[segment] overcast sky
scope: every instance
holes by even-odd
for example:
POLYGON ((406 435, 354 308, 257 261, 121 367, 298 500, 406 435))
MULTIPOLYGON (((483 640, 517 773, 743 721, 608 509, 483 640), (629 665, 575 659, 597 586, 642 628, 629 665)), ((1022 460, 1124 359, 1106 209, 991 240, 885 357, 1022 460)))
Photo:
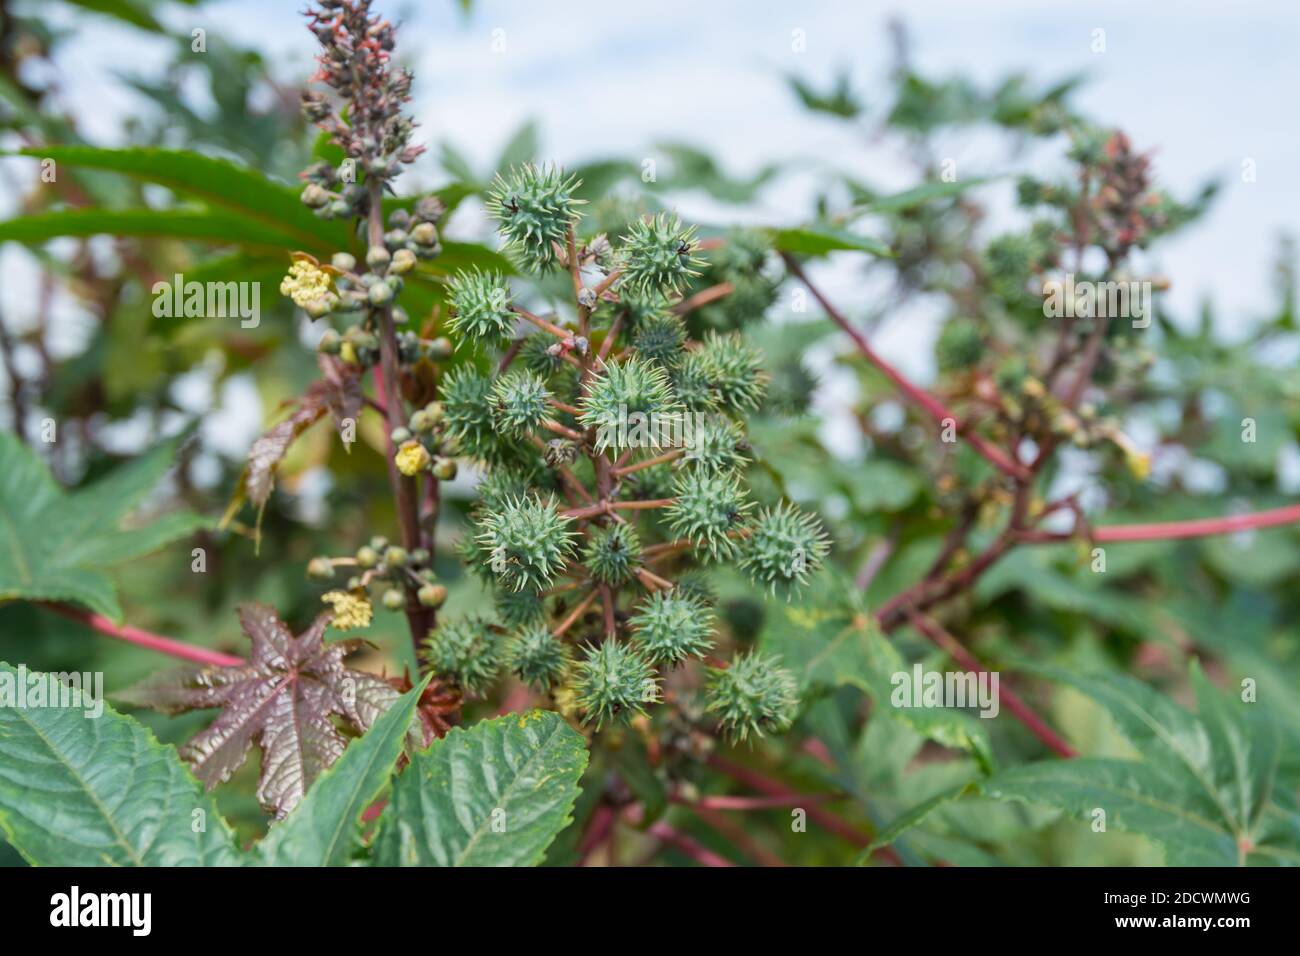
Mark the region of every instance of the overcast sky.
MULTIPOLYGON (((730 173, 749 174, 776 157, 845 168, 882 187, 908 185, 898 157, 842 123, 807 114, 790 94, 784 76, 795 72, 825 86, 840 68, 849 67, 870 110, 885 105, 880 79, 890 65, 886 22, 901 12, 912 33, 914 60, 932 74, 964 73, 989 82, 1017 69, 1044 83, 1082 71, 1091 78, 1078 101, 1091 116, 1129 130, 1139 148, 1155 148, 1158 180, 1179 195, 1188 195, 1211 175, 1221 176, 1225 187, 1210 217, 1187 235, 1161 246, 1150 266, 1175 280, 1166 300, 1186 317, 1207 294, 1218 304, 1220 327, 1229 335, 1267 308, 1277 236, 1300 223, 1300 56, 1300 21, 1295 0, 1256 2, 1030 2, 1026 0, 790 3, 786 0, 660 0, 656 3, 477 0, 467 17, 452 0, 398 1, 377 6, 404 22, 398 52, 417 70, 414 109, 425 141, 450 140, 485 170, 510 134, 530 118, 540 124, 544 155, 566 164, 611 155, 652 158, 656 141, 687 141, 711 150, 730 173), (1244 160, 1253 160, 1256 182, 1241 181, 1244 160), (795 30, 804 30, 805 50, 793 50, 795 30), (1105 52, 1094 52, 1098 30, 1104 30, 1105 52)), ((121 72, 150 72, 165 54, 162 44, 80 12, 78 22, 98 26, 67 47, 61 64, 69 102, 90 139, 108 144, 119 138, 121 117, 142 105, 112 79, 121 72)), ((220 0, 195 9, 168 7, 165 21, 180 34, 196 26, 265 51, 286 83, 299 84, 309 69, 315 41, 301 23, 299 0, 220 0)), ((881 330, 879 345, 914 374, 926 375, 935 317, 902 317, 881 330)), ((812 172, 775 182, 746 217, 767 222, 794 222, 805 216, 816 177, 812 172)), ((1008 170, 1007 156, 988 139, 958 138, 950 144, 960 177, 1008 170)), ((852 307, 871 295, 858 280, 854 262, 823 266, 822 277, 835 297, 852 307)), ((689 195, 674 198, 685 216, 718 222, 741 217, 738 212, 689 195)), ((0 301, 11 301, 20 288, 8 255, 4 260, 10 288, 0 301)), ((1037 153, 1027 159, 1041 173, 1054 157, 1037 153)), ((473 231, 477 223, 464 218, 452 226, 473 231)))

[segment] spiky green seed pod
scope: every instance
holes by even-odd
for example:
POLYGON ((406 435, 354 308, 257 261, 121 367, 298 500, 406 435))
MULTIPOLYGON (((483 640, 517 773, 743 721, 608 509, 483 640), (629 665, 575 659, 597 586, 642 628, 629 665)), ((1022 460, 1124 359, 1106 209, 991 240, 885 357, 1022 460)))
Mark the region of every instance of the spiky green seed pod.
POLYGON ((693 601, 704 607, 712 607, 716 605, 718 598, 717 592, 711 583, 705 572, 697 569, 684 573, 677 579, 675 587, 672 592, 675 597, 693 601))
POLYGON ((496 341, 508 338, 512 332, 517 318, 511 308, 512 300, 506 279, 499 274, 477 271, 459 272, 448 281, 448 295, 452 310, 447 325, 449 330, 463 339, 496 341))
POLYGON ((488 618, 476 614, 441 623, 437 629, 431 632, 422 644, 423 658, 436 673, 452 678, 465 694, 476 695, 487 690, 501 669, 504 649, 499 630, 488 618))
POLYGON ((635 648, 612 639, 608 639, 598 646, 585 648, 585 659, 577 664, 575 678, 575 698, 587 722, 594 720, 598 728, 612 722, 626 723, 636 714, 644 713, 644 704, 658 702, 658 687, 653 668, 635 648))
POLYGON ((597 428, 596 446, 599 451, 609 447, 621 448, 657 445, 658 424, 668 425, 665 417, 680 410, 664 370, 632 355, 620 362, 609 362, 602 374, 591 380, 581 406, 582 413, 577 417, 584 426, 597 428))
POLYGON ((761 319, 777 298, 777 283, 763 273, 771 257, 771 247, 765 236, 753 230, 739 229, 731 232, 721 246, 709 252, 706 266, 702 271, 698 284, 702 289, 724 283, 730 284, 731 293, 694 310, 693 319, 699 327, 726 330, 736 329, 761 319))
POLYGON ((496 379, 492 392, 492 400, 497 423, 501 429, 515 435, 524 436, 537 427, 550 410, 550 394, 541 378, 529 371, 515 369, 496 379))
POLYGON ((387 610, 397 611, 405 608, 405 596, 402 591, 391 587, 382 594, 382 603, 387 610))
POLYGON ((655 321, 671 314, 671 305, 661 292, 654 290, 647 292, 621 285, 619 289, 619 303, 611 308, 624 314, 624 327, 633 335, 641 330, 646 324, 655 321))
POLYGON ((687 334, 685 326, 680 317, 666 313, 641 321, 632 338, 633 347, 641 358, 669 367, 675 366, 682 356, 687 334))
POLYGON ((642 500, 652 500, 671 497, 678 474, 671 464, 661 464, 636 471, 624 479, 625 497, 642 500))
POLYGON ((447 435, 453 438, 460 453, 481 461, 497 464, 518 455, 518 448, 495 427, 495 411, 492 396, 493 383, 491 378, 466 365, 451 370, 443 377, 442 388, 443 423, 447 435))
POLYGON ((706 696, 706 710, 717 714, 722 730, 729 739, 744 741, 752 734, 762 736, 767 733, 782 733, 791 726, 799 703, 796 680, 790 671, 779 665, 779 659, 756 652, 735 657, 728 668, 711 670, 706 696))
POLYGON ((936 359, 940 369, 944 371, 959 371, 971 368, 978 363, 984 352, 983 333, 973 321, 959 317, 950 319, 944 326, 935 346, 936 359))
POLYGON ((333 565, 328 557, 314 557, 309 562, 307 568, 307 574, 309 578, 317 580, 332 580, 334 576, 334 569, 333 565))
POLYGON ((740 565, 756 583, 774 593, 780 588, 788 592, 806 583, 809 574, 821 566, 830 548, 830 541, 816 517, 785 502, 772 509, 764 509, 753 523, 749 537, 742 543, 740 565))
POLYGON ((619 251, 620 262, 623 271, 622 286, 646 296, 658 293, 678 293, 689 279, 699 274, 696 268, 704 263, 694 255, 697 244, 694 227, 685 227, 677 215, 661 213, 651 217, 638 220, 631 225, 619 251))
POLYGON ((628 581, 639 564, 642 552, 641 541, 631 524, 613 524, 607 528, 594 530, 583 553, 583 562, 593 579, 608 584, 617 585, 628 581))
POLYGON ((810 410, 813 396, 820 385, 819 377, 802 362, 798 356, 789 356, 778 362, 772 369, 769 376, 765 408, 773 413, 790 417, 802 416, 810 410))
POLYGON ((680 477, 674 487, 676 502, 665 511, 666 520, 675 534, 705 548, 715 561, 733 558, 739 551, 738 541, 727 535, 743 526, 746 513, 754 506, 747 499, 735 475, 715 475, 692 471, 680 477))
POLYGON ((735 411, 749 411, 757 408, 765 392, 766 378, 762 371, 762 355, 737 333, 724 334, 710 333, 696 353, 711 387, 716 393, 723 407, 735 411))
POLYGON ((744 451, 748 446, 743 430, 739 424, 729 419, 716 417, 705 419, 702 425, 692 431, 683 459, 688 465, 706 473, 728 472, 738 469, 747 462, 744 451))
POLYGON ((485 514, 478 540, 486 552, 489 566, 502 586, 510 590, 540 590, 550 585, 574 550, 575 533, 569 530, 571 520, 561 515, 553 497, 544 501, 535 495, 505 501, 501 508, 485 514))
POLYGON ((506 648, 506 662, 508 669, 522 681, 534 689, 543 692, 547 691, 562 679, 571 661, 571 653, 568 647, 544 625, 535 625, 523 629, 512 638, 506 648))
POLYGON ((709 412, 717 410, 720 404, 719 396, 712 384, 710 377, 711 371, 706 357, 700 350, 686 351, 673 368, 671 374, 671 383, 674 393, 685 409, 691 412, 709 412))
POLYGON ((558 341, 555 337, 546 333, 537 332, 526 336, 520 348, 519 361, 529 370, 547 380, 554 374, 567 365, 559 356, 558 349, 553 353, 549 348, 558 341))
POLYGON ((711 610, 693 599, 677 595, 675 588, 672 592, 655 592, 629 620, 634 630, 634 639, 652 663, 661 666, 671 666, 679 664, 691 657, 702 658, 713 645, 713 632, 714 618, 711 610))
POLYGON ((498 590, 494 597, 494 606, 497 618, 508 628, 520 628, 540 623, 544 620, 546 610, 544 600, 537 592, 525 590, 516 592, 498 590))
POLYGON ((448 595, 447 588, 443 585, 430 583, 421 586, 417 593, 417 599, 423 607, 438 608, 444 604, 448 595))
POLYGON ((524 497, 538 485, 541 476, 535 471, 503 466, 488 470, 477 487, 479 500, 484 510, 500 510, 507 501, 524 497))
POLYGON ((506 248, 533 271, 545 271, 557 261, 557 247, 564 249, 569 228, 577 222, 581 201, 573 195, 580 182, 573 176, 566 177, 561 169, 552 165, 540 166, 529 163, 512 169, 507 177, 497 176, 490 189, 486 202, 488 214, 498 222, 498 231, 506 241, 506 248))

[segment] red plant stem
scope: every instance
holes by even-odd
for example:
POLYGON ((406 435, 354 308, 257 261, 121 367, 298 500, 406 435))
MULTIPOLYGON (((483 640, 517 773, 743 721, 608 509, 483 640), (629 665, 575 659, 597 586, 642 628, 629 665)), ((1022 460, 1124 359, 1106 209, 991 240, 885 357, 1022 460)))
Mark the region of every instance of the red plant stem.
POLYGON ((735 290, 731 282, 722 282, 709 287, 698 292, 674 306, 672 311, 678 315, 682 315, 729 295, 735 290))
POLYGON ((677 448, 647 459, 642 460, 630 465, 624 466, 616 465, 612 472, 614 476, 620 478, 640 470, 673 461, 685 454, 686 450, 682 448, 677 448))
POLYGON ((777 854, 765 847, 750 835, 741 824, 719 812, 705 808, 698 804, 689 804, 691 811, 705 824, 729 839, 731 843, 757 863, 766 867, 786 867, 787 865, 777 854))
POLYGON ((102 615, 82 609, 54 603, 43 603, 44 607, 68 618, 80 621, 101 634, 174 657, 212 666, 225 667, 237 666, 246 663, 242 658, 203 648, 190 645, 138 628, 127 625, 118 625, 102 615))
POLYGON ((866 340, 808 278, 794 258, 783 252, 782 256, 791 273, 805 285, 827 314, 851 339, 861 354, 893 383, 901 392, 937 422, 951 421, 957 433, 978 453, 1005 474, 1022 482, 1032 477, 1028 470, 1004 451, 972 432, 966 431, 959 418, 931 393, 911 382, 874 350, 866 340))
POLYGON ((743 811, 790 807, 800 807, 827 799, 828 794, 807 794, 790 792, 763 796, 744 796, 720 795, 702 796, 693 801, 675 794, 671 798, 673 802, 709 810, 720 810, 743 811))
MULTIPOLYGON (((735 779, 753 789, 774 796, 788 797, 795 794, 786 785, 759 772, 734 763, 718 754, 712 754, 705 759, 709 766, 735 779)), ((856 827, 814 802, 805 808, 809 818, 833 833, 860 848, 870 846, 871 838, 856 827)), ((878 852, 896 865, 902 865, 901 859, 893 849, 886 846, 878 852)))
MULTIPOLYGON (((385 430, 386 462, 390 486, 393 493, 403 547, 409 552, 422 547, 415 480, 401 474, 397 469, 391 432, 406 425, 406 414, 402 398, 398 365, 399 351, 391 306, 385 306, 377 310, 380 338, 380 367, 375 377, 379 401, 386 407, 388 426, 385 430)), ((411 582, 407 582, 405 612, 412 642, 417 649, 436 621, 436 612, 420 605, 416 597, 417 587, 411 582)), ((384 247, 384 228, 382 204, 383 184, 381 179, 376 178, 368 183, 369 202, 368 237, 370 247, 384 247)), ((425 480, 435 481, 431 474, 425 480)))
POLYGON ((660 820, 650 825, 647 832, 656 838, 675 847, 689 857, 704 866, 721 868, 734 867, 734 863, 722 857, 705 847, 689 836, 680 832, 664 821, 660 820))
POLYGON ((540 427, 576 442, 580 442, 584 440, 584 436, 578 432, 550 419, 545 419, 540 422, 540 427))
POLYGON ((1300 504, 1257 512, 1203 519, 1140 524, 1103 526, 1093 529, 1092 539, 1099 542, 1118 541, 1164 540, 1201 537, 1280 526, 1300 521, 1300 504))
POLYGON ((511 310, 539 328, 550 333, 563 341, 573 339, 573 333, 560 327, 553 323, 515 305, 511 310))
MULTIPOLYGON (((998 694, 1001 701, 1036 737, 1057 754, 1066 758, 1076 757, 1078 753, 1033 712, 1023 700, 999 680, 998 685, 998 694)), ((907 615, 912 624, 925 636, 948 654, 964 668, 975 673, 986 672, 974 657, 957 639, 931 618, 909 610, 907 615)))
POLYGON ((609 837, 617 821, 618 815, 614 807, 601 803, 596 809, 580 844, 578 852, 579 863, 583 863, 597 847, 609 837))
POLYGON ((553 636, 560 637, 568 630, 589 607, 595 599, 597 595, 597 591, 593 589, 552 632, 553 636))

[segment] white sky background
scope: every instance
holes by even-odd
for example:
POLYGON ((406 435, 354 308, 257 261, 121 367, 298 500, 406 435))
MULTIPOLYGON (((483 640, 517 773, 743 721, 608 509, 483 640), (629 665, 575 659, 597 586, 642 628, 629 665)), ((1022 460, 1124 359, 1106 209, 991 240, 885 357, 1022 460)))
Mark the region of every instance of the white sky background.
MULTIPOLYGON (((1185 197, 1215 173, 1225 184, 1209 218, 1160 249, 1150 267, 1174 279, 1165 300, 1185 319, 1208 294, 1218 306, 1220 329, 1230 336, 1269 307, 1277 236, 1300 225, 1300 60, 1300 6, 1293 0, 1251 2, 1023 0, 792 3, 788 0, 619 2, 477 0, 467 17, 452 0, 379 0, 378 9, 405 23, 397 51, 416 71, 414 110, 424 142, 451 141, 485 171, 509 135, 530 118, 539 123, 544 156, 568 164, 609 156, 648 158, 656 141, 684 141, 709 150, 729 173, 746 176, 774 159, 790 158, 849 170, 874 185, 903 188, 911 183, 897 156, 841 122, 806 113, 787 88, 783 75, 795 71, 825 90, 839 67, 849 66, 872 115, 888 105, 882 79, 890 64, 887 19, 901 13, 910 30, 914 60, 927 76, 965 73, 987 85, 1011 71, 1025 71, 1039 86, 1082 71, 1091 78, 1076 101, 1093 117, 1128 130, 1139 148, 1155 148, 1158 182, 1185 197), (1257 182, 1241 182, 1241 163, 1248 157, 1256 163, 1257 182), (807 51, 791 52, 791 31, 806 30, 807 51), (1090 52, 1096 28, 1105 29, 1106 52, 1090 52), (493 30, 504 30, 505 52, 492 52, 493 30)), ((111 145, 120 135, 120 119, 141 106, 132 93, 112 83, 115 73, 148 73, 164 56, 162 45, 81 13, 99 29, 66 48, 62 64, 66 97, 91 140, 111 145)), ((285 83, 302 83, 316 43, 301 21, 299 0, 227 0, 193 10, 169 7, 165 19, 179 34, 196 26, 264 51, 285 83)), ((879 345, 913 374, 927 375, 934 316, 901 316, 881 331, 879 345)), ((794 224, 808 213, 815 173, 784 178, 767 189, 744 220, 794 224)), ((960 178, 1021 169, 987 139, 963 137, 950 144, 960 178)), ((848 255, 820 270, 831 296, 851 307, 870 300, 848 255)), ((695 196, 675 197, 682 214, 722 224, 742 214, 695 196)), ((1058 156, 1037 152, 1028 171, 1047 173, 1058 156)), ((471 214, 452 222, 452 233, 478 230, 471 214)), ((413 177, 435 185, 432 166, 413 177)))

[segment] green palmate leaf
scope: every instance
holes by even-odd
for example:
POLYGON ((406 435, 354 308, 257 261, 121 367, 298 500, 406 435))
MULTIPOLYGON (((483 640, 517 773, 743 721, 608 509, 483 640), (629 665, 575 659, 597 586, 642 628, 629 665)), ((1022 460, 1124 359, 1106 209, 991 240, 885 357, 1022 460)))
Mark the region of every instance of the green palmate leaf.
POLYGON ((397 779, 375 843, 374 861, 381 865, 492 866, 526 866, 539 864, 552 840, 569 822, 587 757, 584 740, 557 713, 536 711, 521 715, 513 714, 477 723, 469 729, 456 728, 413 759, 410 767, 397 779))
POLYGON ((875 851, 894 842, 907 831, 924 821, 929 815, 940 807, 959 798, 976 787, 974 783, 965 783, 958 786, 944 790, 906 811, 878 833, 871 843, 856 860, 857 865, 865 865, 875 851))
POLYGON ((49 687, 47 675, 33 675, 0 663, 0 832, 31 864, 53 866, 124 865, 167 867, 187 865, 232 865, 240 862, 232 834, 211 800, 180 761, 173 747, 160 744, 144 726, 105 707, 97 717, 84 700, 59 700, 71 706, 32 705, 33 676, 49 687), (18 706, 18 682, 26 684, 25 706, 18 706))
POLYGON ((1121 674, 1082 675, 1046 668, 1040 672, 1087 695, 1103 707, 1142 760, 1091 758, 1048 762, 1013 768, 982 783, 979 792, 991 797, 1053 806, 1091 821, 1103 810, 1107 825, 1145 835, 1163 847, 1170 865, 1300 864, 1300 818, 1284 789, 1274 785, 1279 752, 1270 722, 1246 710, 1253 705, 1222 699, 1193 665, 1192 682, 1198 696, 1200 715, 1191 714, 1139 681, 1121 674))
POLYGON ((50 159, 73 166, 111 171, 163 186, 229 211, 239 217, 288 237, 287 246, 327 254, 350 246, 348 233, 344 224, 320 220, 300 202, 298 189, 269 178, 257 170, 229 161, 189 151, 141 147, 106 149, 84 146, 43 146, 22 151, 25 155, 50 159))
POLYGON ((342 757, 318 779, 302 801, 284 821, 274 826, 259 846, 259 860, 265 865, 322 866, 345 865, 353 859, 360 846, 359 817, 379 796, 388 783, 406 737, 421 694, 431 678, 427 677, 423 682, 393 703, 364 736, 348 745, 342 757))
MULTIPOLYGON (((265 251, 293 249, 301 242, 289 233, 236 214, 182 209, 156 210, 143 209, 109 210, 88 208, 64 210, 12 219, 0 223, 0 241, 9 240, 27 243, 37 243, 64 236, 82 237, 105 234, 119 236, 177 238, 228 244, 265 251)), ((315 242, 310 247, 320 252, 321 243, 315 242)))
POLYGON ((779 251, 798 255, 821 256, 837 251, 859 251, 882 257, 891 257, 893 254, 887 244, 878 239, 827 226, 811 226, 802 228, 768 230, 768 236, 773 246, 779 251))
POLYGON ((929 182, 893 195, 865 198, 856 208, 857 213, 889 213, 905 211, 938 199, 947 198, 961 193, 968 189, 991 181, 996 177, 979 177, 961 181, 947 182, 929 182))
POLYGON ((893 690, 892 675, 908 671, 909 665, 881 631, 870 614, 850 606, 813 600, 804 604, 773 604, 773 620, 763 637, 762 649, 778 655, 784 664, 796 674, 803 689, 831 688, 849 684, 869 694, 878 705, 892 708, 888 711, 927 738, 946 747, 970 751, 987 767, 992 759, 987 734, 979 719, 949 708, 893 708, 890 702, 893 690))
POLYGON ((17 437, 0 433, 0 599, 73 601, 120 622, 122 615, 113 583, 105 569, 155 550, 207 523, 190 512, 174 512, 148 525, 130 527, 123 524, 174 461, 176 442, 169 442, 84 489, 68 493, 56 483, 45 466, 17 437))

